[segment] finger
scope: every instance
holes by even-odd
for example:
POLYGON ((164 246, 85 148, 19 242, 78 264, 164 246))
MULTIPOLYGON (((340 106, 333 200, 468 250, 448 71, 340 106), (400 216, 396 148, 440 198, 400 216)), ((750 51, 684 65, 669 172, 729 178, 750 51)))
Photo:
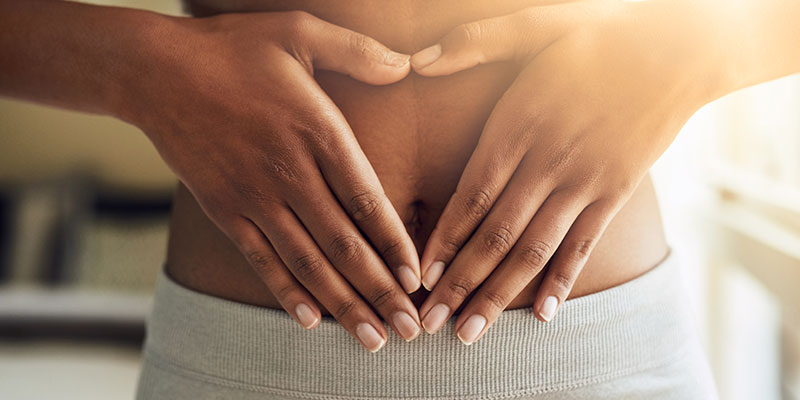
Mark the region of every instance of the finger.
POLYGON ((404 78, 410 70, 409 55, 395 52, 370 37, 324 21, 308 13, 299 12, 295 14, 295 28, 303 41, 301 47, 292 42, 287 50, 291 53, 298 53, 300 60, 310 62, 312 68, 328 70, 341 73, 363 82, 375 85, 383 85, 396 82, 404 78))
POLYGON ((439 42, 412 55, 411 64, 415 72, 424 76, 438 76, 451 74, 463 70, 471 68, 479 64, 512 59, 519 48, 515 19, 513 15, 491 18, 459 25, 442 38, 439 42))
POLYGON ((539 211, 509 255, 487 280, 464 308, 455 325, 457 336, 467 345, 479 340, 514 298, 540 273, 562 241, 585 204, 576 196, 562 191, 562 195, 549 198, 539 211))
POLYGON ((243 219, 234 230, 236 232, 234 241, 251 266, 285 310, 305 329, 311 329, 316 328, 321 320, 321 314, 313 298, 291 274, 262 233, 251 221, 243 219))
POLYGON ((327 260, 325 256, 319 249, 295 215, 288 210, 279 207, 271 211, 269 220, 263 219, 254 219, 261 231, 266 233, 271 243, 294 277, 304 286, 363 347, 372 352, 380 350, 386 343, 387 333, 381 321, 371 309, 327 260))
POLYGON ((552 319, 560 306, 567 298, 576 280, 584 266, 591 252, 614 215, 616 209, 600 202, 596 202, 587 207, 580 215, 571 228, 563 243, 556 253, 541 284, 538 289, 533 306, 534 313, 540 320, 547 322, 552 319))
POLYGON ((413 340, 421 331, 417 309, 380 258, 362 236, 339 205, 336 199, 327 187, 321 176, 307 176, 306 193, 299 193, 288 200, 289 204, 332 265, 392 327, 397 334, 406 340, 413 340))
MULTIPOLYGON (((454 269, 449 269, 440 282, 420 309, 423 320, 423 326, 429 333, 439 330, 449 316, 443 320, 445 308, 453 313, 479 285, 488 277, 496 274, 494 265, 480 270, 470 268, 468 264, 463 264, 464 268, 454 269), (432 311, 438 308, 438 312, 432 311)), ((578 213, 574 199, 565 192, 557 192, 549 196, 542 206, 538 209, 514 248, 530 246, 536 244, 540 246, 557 246, 562 236, 561 231, 566 232, 568 225, 578 213), (531 242, 531 230, 541 230, 536 232, 539 241, 535 243, 531 242)), ((467 333, 474 333, 475 324, 470 324, 467 331, 458 336, 465 342, 470 343, 476 339, 467 333)), ((488 316, 484 314, 483 318, 484 325, 488 320, 488 316)), ((496 297, 494 305, 501 303, 496 297)), ((546 257, 548 252, 543 252, 546 257)))
MULTIPOLYGON (((437 309, 455 311, 472 291, 479 284, 501 263, 530 222, 536 212, 552 191, 550 185, 541 173, 542 168, 534 164, 534 158, 525 158, 494 207, 465 245, 461 248, 420 309, 420 314, 423 319, 423 327, 429 332, 436 332, 444 322, 441 318, 445 315, 440 311, 431 317, 426 317, 430 308, 442 303, 437 309), (532 186, 530 182, 543 182, 532 186)), ((426 283, 430 284, 429 278, 432 271, 426 275, 426 283)))
POLYGON ((382 186, 374 170, 351 133, 332 143, 327 151, 319 151, 315 157, 325 180, 346 212, 368 239, 402 286, 406 293, 414 293, 421 285, 421 277, 418 252, 401 219, 393 205, 383 191, 382 186))
POLYGON ((446 267, 490 210, 516 170, 530 144, 526 142, 532 133, 543 128, 530 123, 509 126, 508 119, 496 117, 502 115, 496 108, 486 125, 480 139, 461 176, 455 191, 446 205, 427 242, 421 258, 422 284, 427 290, 432 290, 440 278, 446 267))
POLYGON ((527 8, 509 15, 491 18, 459 25, 442 38, 439 42, 412 55, 411 64, 415 72, 424 76, 438 76, 451 74, 482 64, 503 61, 521 60, 534 56, 560 37, 571 26, 577 26, 579 20, 585 13, 578 12, 587 8, 585 4, 562 4, 527 8))

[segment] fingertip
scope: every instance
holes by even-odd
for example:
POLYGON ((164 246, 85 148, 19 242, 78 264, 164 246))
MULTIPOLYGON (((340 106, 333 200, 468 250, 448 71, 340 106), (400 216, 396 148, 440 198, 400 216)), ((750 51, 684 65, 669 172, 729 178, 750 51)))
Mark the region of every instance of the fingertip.
POLYGON ((364 322, 359 324, 358 324, 355 330, 356 337, 362 346, 367 350, 373 353, 377 352, 384 347, 386 343, 386 339, 375 327, 368 323, 364 322))
POLYGON ((552 320, 556 313, 559 305, 559 299, 555 296, 551 295, 546 298, 538 308, 537 317, 543 322, 548 322, 552 320))
POLYGON ((368 84, 376 86, 381 86, 393 84, 402 80, 407 77, 410 71, 410 65, 406 63, 406 66, 399 68, 383 65, 363 77, 351 75, 354 78, 368 84))
POLYGON ((424 70, 440 58, 442 52, 442 48, 440 44, 436 44, 413 54, 410 58, 410 63, 415 72, 419 73, 424 75, 424 70))
POLYGON ((422 280, 422 284, 428 291, 432 291, 435 285, 436 285, 443 274, 444 268, 444 262, 440 261, 434 261, 428 268, 423 275, 422 280))
POLYGON ((321 319, 319 310, 315 310, 315 307, 313 308, 309 306, 304 303, 299 303, 295 308, 294 312, 297 322, 305 329, 310 330, 315 328, 319 326, 321 319))
POLYGON ((411 56, 409 55, 390 51, 385 58, 384 63, 385 64, 394 68, 402 69, 407 67, 410 61, 411 56))
POLYGON ((418 274, 411 267, 403 265, 398 267, 396 275, 399 282, 405 291, 410 294, 416 291, 420 288, 421 284, 421 280, 418 274))

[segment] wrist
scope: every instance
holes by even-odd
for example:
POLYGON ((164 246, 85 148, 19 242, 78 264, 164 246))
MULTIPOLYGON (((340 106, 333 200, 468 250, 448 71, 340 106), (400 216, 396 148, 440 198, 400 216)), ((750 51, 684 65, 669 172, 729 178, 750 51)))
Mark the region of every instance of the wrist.
POLYGON ((704 0, 695 2, 693 6, 707 22, 710 40, 710 47, 719 58, 716 68, 720 83, 719 92, 715 99, 739 89, 795 73, 800 72, 800 54, 797 50, 797 39, 800 35, 800 2, 794 1, 766 0, 747 0, 730 2, 726 0, 704 0))
POLYGON ((140 15, 118 22, 124 25, 124 34, 119 42, 119 58, 111 62, 113 73, 107 74, 110 78, 106 99, 109 114, 119 119, 132 124, 148 132, 144 127, 149 126, 150 116, 158 100, 158 93, 152 88, 162 81, 158 76, 165 70, 161 65, 166 53, 173 50, 172 41, 180 27, 179 18, 153 13, 136 11, 140 15))
POLYGON ((654 0, 630 4, 639 10, 634 12, 639 20, 639 24, 646 32, 646 37, 651 40, 655 62, 668 67, 676 84, 687 87, 686 100, 692 102, 692 106, 695 110, 712 101, 730 92, 735 85, 734 73, 731 69, 731 53, 722 45, 725 35, 707 0, 654 0))

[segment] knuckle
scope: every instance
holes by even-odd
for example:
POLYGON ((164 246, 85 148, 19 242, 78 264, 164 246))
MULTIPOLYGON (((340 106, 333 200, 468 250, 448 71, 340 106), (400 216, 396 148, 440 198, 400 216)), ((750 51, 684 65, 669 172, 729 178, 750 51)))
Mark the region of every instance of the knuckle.
POLYGON ((563 271, 553 271, 552 276, 552 281, 563 290, 568 291, 571 289, 573 280, 571 275, 563 271))
POLYGON ((503 311, 509 302, 509 298, 506 295, 493 290, 482 290, 480 295, 481 295, 486 304, 495 309, 495 310, 503 311))
POLYGON ((260 273, 264 273, 269 269, 271 258, 267 256, 264 252, 257 250, 249 251, 245 252, 245 257, 248 262, 254 269, 260 273))
POLYGON ((376 194, 371 192, 365 191, 352 197, 348 203, 348 211, 355 221, 365 221, 377 215, 378 207, 378 198, 376 194))
POLYGON ((453 278, 448 281, 447 288, 456 299, 463 299, 467 297, 474 289, 475 285, 473 281, 467 278, 463 277, 456 277, 458 278, 453 278))
POLYGON ((293 11, 286 12, 285 29, 287 31, 293 35, 300 35, 306 33, 313 23, 314 21, 314 16, 306 11, 295 10, 293 11))
POLYGON ((497 226, 490 229, 483 234, 483 247, 489 254, 497 256, 502 256, 508 253, 512 245, 513 239, 513 234, 507 226, 497 226))
POLYGON ((358 304, 355 300, 349 299, 343 301, 336 306, 334 316, 338 319, 344 318, 350 315, 357 309, 358 304))
POLYGON ((537 272, 543 267, 548 260, 551 253, 551 246, 546 242, 539 240, 533 240, 524 243, 520 249, 519 256, 523 266, 530 268, 532 271, 537 272))
POLYGON ((474 188, 467 191, 462 197, 462 207, 469 217, 476 219, 483 218, 489 211, 491 207, 491 197, 488 190, 481 188, 474 188))
POLYGON ((344 262, 352 261, 358 258, 363 252, 363 246, 358 237, 348 234, 342 234, 333 239, 330 245, 331 256, 335 259, 344 262))
POLYGON ((483 27, 480 23, 475 22, 471 23, 464 24, 459 27, 458 34, 459 38, 465 43, 470 43, 479 41, 483 37, 484 33, 483 27))
POLYGON ((231 182, 231 186, 233 193, 235 193, 239 196, 251 202, 258 203, 262 203, 268 201, 269 195, 265 191, 255 186, 250 182, 241 182, 235 181, 231 182))
POLYGON ((374 54, 374 45, 371 41, 371 39, 364 35, 358 34, 354 34, 350 36, 350 44, 357 54, 363 57, 369 57, 374 54))
POLYGON ((461 247, 461 242, 455 236, 447 235, 443 235, 439 242, 443 251, 444 255, 448 257, 453 257, 458 251, 461 247))
POLYGON ((291 297, 295 292, 296 289, 294 285, 288 284, 279 287, 274 293, 277 299, 287 299, 291 297))
POLYGON ((381 255, 387 260, 394 257, 398 256, 401 252, 403 248, 403 244, 401 240, 396 240, 384 246, 381 250, 381 255))
POLYGON ((626 177, 626 178, 621 179, 621 182, 617 184, 617 189, 614 193, 619 197, 627 197, 636 190, 640 183, 640 180, 633 178, 626 177))
POLYGON ((573 250, 576 255, 581 259, 587 258, 591 252, 594 246, 595 241, 592 237, 588 239, 580 239, 574 242, 572 246, 573 246, 573 250))
POLYGON ((555 150, 550 154, 548 154, 547 161, 544 166, 544 170, 546 174, 554 175, 564 170, 576 157, 576 151, 580 147, 571 142, 555 150))
POLYGON ((461 242, 455 237, 450 234, 442 235, 440 242, 441 246, 446 253, 451 256, 454 254, 456 254, 461 247, 461 242))
POLYGON ((274 157, 265 160, 263 168, 265 173, 271 178, 279 182, 287 183, 296 182, 299 177, 299 173, 295 165, 281 158, 274 157))
POLYGON ((381 308, 385 305, 390 303, 395 297, 396 293, 392 285, 388 284, 383 284, 375 288, 374 288, 368 298, 370 303, 376 308, 381 308))
POLYGON ((296 258, 293 264, 295 273, 300 280, 313 282, 319 279, 322 273, 323 263, 319 256, 312 254, 306 254, 296 258))

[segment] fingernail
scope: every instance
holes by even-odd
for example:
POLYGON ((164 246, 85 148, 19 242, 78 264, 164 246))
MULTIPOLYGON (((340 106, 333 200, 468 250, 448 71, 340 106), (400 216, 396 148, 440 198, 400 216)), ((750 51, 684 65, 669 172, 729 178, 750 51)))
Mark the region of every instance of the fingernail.
POLYGON ((443 273, 445 264, 441 261, 433 262, 423 276, 422 283, 427 290, 431 291, 442 275, 443 273))
POLYGON ((413 271, 410 267, 404 265, 397 268, 397 277, 400 283, 403 287, 406 292, 410 294, 418 290, 421 284, 420 280, 413 271))
POLYGON ((404 312, 397 312, 393 314, 392 320, 395 327, 402 338, 407 341, 410 341, 417 337, 420 332, 420 327, 408 313, 404 312))
POLYGON ((540 313, 540 315, 544 320, 549 322, 553 317, 556 311, 558 304, 558 299, 554 296, 547 297, 542 306, 540 313))
POLYGON ((385 344, 385 341, 373 326, 367 323, 360 323, 356 329, 356 334, 364 347, 371 352, 376 352, 382 348, 385 344))
POLYGON ((457 337, 466 345, 470 345, 475 342, 478 336, 485 326, 487 322, 486 318, 479 314, 475 314, 470 316, 457 332, 457 337))
POLYGON ((424 329, 430 334, 434 333, 440 329, 443 325, 450 313, 450 309, 447 305, 443 304, 438 304, 432 308, 425 317, 422 322, 424 329))
POLYGON ((434 62, 439 58, 442 53, 442 48, 440 44, 436 44, 420 51, 415 54, 411 57, 411 61, 412 65, 415 69, 421 69, 426 67, 434 62))
POLYGON ((319 319, 309 306, 303 303, 301 303, 296 306, 295 310, 295 314, 298 320, 302 326, 306 329, 310 329, 316 326, 319 320, 319 319))
POLYGON ((385 64, 398 68, 403 67, 410 62, 410 56, 398 53, 391 52, 384 60, 385 64))

